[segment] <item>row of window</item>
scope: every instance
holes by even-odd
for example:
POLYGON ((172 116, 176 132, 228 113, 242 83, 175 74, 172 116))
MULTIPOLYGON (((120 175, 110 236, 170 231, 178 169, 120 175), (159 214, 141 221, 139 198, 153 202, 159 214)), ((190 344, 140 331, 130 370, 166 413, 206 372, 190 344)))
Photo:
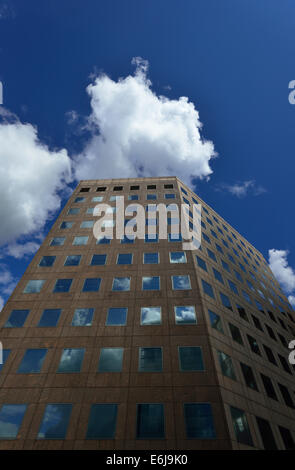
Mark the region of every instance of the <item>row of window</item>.
MULTIPOLYGON (((72 245, 78 246, 87 245, 89 240, 89 236, 75 236, 73 240, 72 245)), ((50 242, 50 246, 63 246, 67 237, 53 237, 50 242)), ((154 234, 145 234, 144 242, 159 243, 159 238, 158 234, 154 234)), ((168 242, 182 242, 182 236, 178 233, 168 233, 168 242)), ((126 235, 121 238, 120 242, 123 244, 129 244, 127 243, 133 244, 136 238, 132 235, 126 235)), ((101 237, 97 239, 96 244, 110 244, 112 239, 107 237, 101 237)))
MULTIPOLYGON (((157 200, 158 198, 157 194, 151 193, 147 193, 145 199, 146 200, 157 200)), ((85 197, 76 197, 73 203, 78 204, 85 203, 86 201, 89 202, 85 197)), ((105 201, 103 196, 96 196, 91 199, 91 202, 98 203, 105 201)), ((175 199, 177 194, 173 193, 166 193, 163 195, 165 200, 171 199, 175 199)), ((131 194, 130 196, 129 194, 127 199, 131 201, 134 200, 139 200, 139 195, 137 194, 131 194)), ((109 202, 116 202, 118 196, 114 195, 112 195, 108 198, 109 202)), ((72 214, 76 214, 79 212, 75 212, 72 214)), ((124 196, 120 196, 118 197, 122 197, 124 196)))
MULTIPOLYGON (((157 306, 152 306, 150 307, 141 307, 140 312, 140 325, 162 325, 162 308, 157 306)), ((176 324, 185 324, 192 325, 197 323, 197 318, 195 308, 194 306, 184 305, 186 306, 174 306, 174 316, 176 324)), ((112 307, 108 309, 106 321, 106 326, 114 325, 119 326, 126 325, 128 312, 128 307, 112 307)), ((95 308, 76 308, 72 320, 71 326, 92 326, 95 308)), ((44 309, 39 320, 38 327, 56 327, 58 323, 62 310, 62 309, 54 308, 56 309, 44 309)), ((19 327, 23 327, 26 320, 31 310, 12 310, 4 327, 8 327, 12 328, 19 327)))
MULTIPOLYGON (((157 189, 157 185, 155 184, 148 184, 146 187, 147 190, 153 190, 157 189)), ((167 183, 163 185, 164 189, 172 189, 174 188, 174 184, 172 183, 167 183)), ((115 185, 112 190, 115 191, 123 191, 124 186, 119 185, 115 185)), ((108 188, 105 186, 100 186, 95 190, 98 192, 105 192, 108 188)), ((131 185, 128 189, 132 191, 135 190, 140 190, 140 185, 131 185)), ((89 187, 82 187, 79 192, 89 192, 91 188, 89 187)))

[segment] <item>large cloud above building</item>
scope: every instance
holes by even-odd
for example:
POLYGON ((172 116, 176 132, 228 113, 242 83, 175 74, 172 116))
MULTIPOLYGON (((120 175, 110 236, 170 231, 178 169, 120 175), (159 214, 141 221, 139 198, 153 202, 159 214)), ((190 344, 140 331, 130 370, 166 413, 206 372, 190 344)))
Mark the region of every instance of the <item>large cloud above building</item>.
POLYGON ((287 255, 288 257, 288 251, 284 250, 270 249, 269 252, 269 265, 273 273, 287 294, 290 294, 288 298, 289 302, 295 307, 295 272, 292 267, 288 265, 287 255))
POLYGON ((91 98, 91 105, 92 111, 88 120, 92 135, 83 152, 75 157, 75 172, 77 180, 95 178, 176 175, 189 184, 193 178, 206 178, 212 173, 209 163, 215 155, 213 143, 203 139, 200 132, 202 125, 199 119, 199 115, 193 103, 189 102, 188 97, 181 97, 176 100, 156 95, 151 89, 151 83, 147 76, 148 63, 140 58, 136 58, 132 60, 136 67, 135 75, 114 81, 106 75, 99 75, 92 84, 88 86, 87 91, 91 98))

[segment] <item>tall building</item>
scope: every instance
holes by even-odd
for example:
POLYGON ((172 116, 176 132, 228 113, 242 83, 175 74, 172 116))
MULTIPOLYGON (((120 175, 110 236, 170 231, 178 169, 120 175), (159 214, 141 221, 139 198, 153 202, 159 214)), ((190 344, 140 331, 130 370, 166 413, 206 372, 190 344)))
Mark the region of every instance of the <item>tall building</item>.
POLYGON ((289 362, 289 341, 295 338, 294 313, 262 255, 232 227, 176 177, 161 177, 81 181, 67 203, 9 299, 0 316, 0 337, 3 347, 3 363, 0 374, 0 449, 204 449, 294 449, 295 424, 294 415, 294 368, 289 362), (126 204, 136 200, 143 205, 162 203, 202 204, 202 242, 199 250, 184 251, 180 240, 138 239, 96 239, 93 235, 93 208, 102 201, 114 206, 117 195, 124 196, 126 204))

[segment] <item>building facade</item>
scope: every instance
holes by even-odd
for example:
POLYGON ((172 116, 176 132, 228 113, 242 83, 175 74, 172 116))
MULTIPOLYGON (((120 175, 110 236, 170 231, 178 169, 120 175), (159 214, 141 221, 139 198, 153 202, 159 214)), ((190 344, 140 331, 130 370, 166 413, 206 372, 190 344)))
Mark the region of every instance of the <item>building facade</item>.
POLYGON ((294 383, 295 370, 288 360, 288 344, 295 336, 295 319, 293 311, 262 255, 233 228, 176 177, 80 181, 1 313, 0 320, 0 338, 3 348, 3 363, 0 367, 0 449, 184 449, 220 450, 237 449, 293 449, 295 436, 294 383), (97 239, 93 236, 94 206, 103 202, 115 207, 117 196, 124 196, 126 206, 134 201, 143 204, 202 204, 202 242, 199 250, 184 251, 180 239, 97 239))

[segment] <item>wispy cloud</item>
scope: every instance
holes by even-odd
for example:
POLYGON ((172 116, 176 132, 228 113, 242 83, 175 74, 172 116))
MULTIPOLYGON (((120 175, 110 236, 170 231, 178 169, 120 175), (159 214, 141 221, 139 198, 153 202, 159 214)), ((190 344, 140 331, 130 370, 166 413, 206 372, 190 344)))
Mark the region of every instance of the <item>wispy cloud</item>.
POLYGON ((235 183, 230 185, 230 184, 223 183, 216 187, 215 189, 218 191, 226 191, 239 198, 245 197, 245 196, 249 195, 258 196, 268 191, 265 188, 260 185, 256 184, 255 180, 247 180, 249 181, 239 182, 235 183))
POLYGON ((289 252, 286 250, 269 249, 269 265, 274 275, 283 288, 289 296, 288 299, 291 305, 295 307, 295 272, 293 268, 288 265, 287 257, 289 252))

